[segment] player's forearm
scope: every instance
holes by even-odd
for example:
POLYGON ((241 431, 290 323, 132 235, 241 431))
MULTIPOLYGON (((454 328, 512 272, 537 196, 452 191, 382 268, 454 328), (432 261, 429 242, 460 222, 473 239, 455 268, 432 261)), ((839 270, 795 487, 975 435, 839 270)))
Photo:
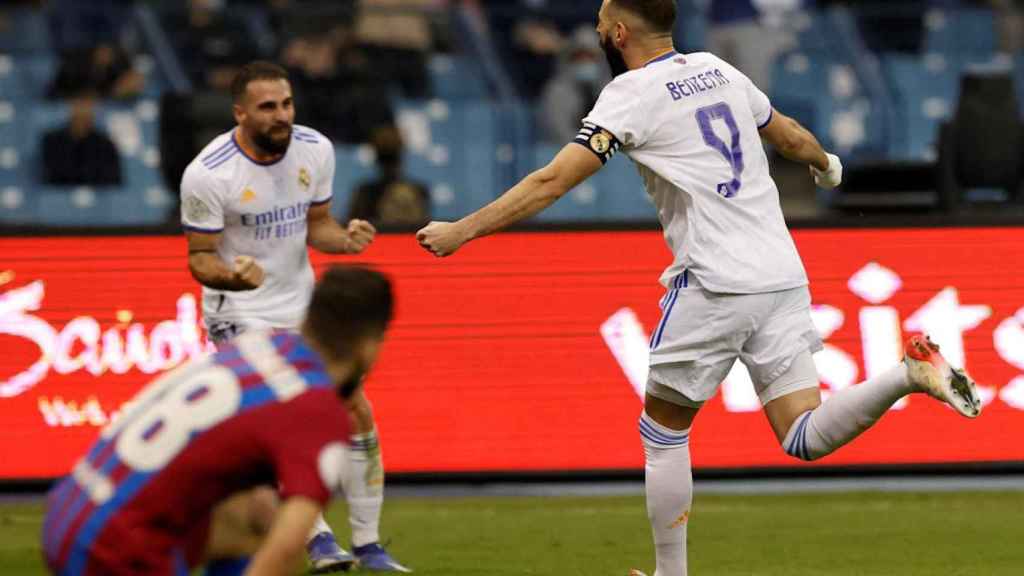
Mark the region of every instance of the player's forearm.
POLYGON ((297 573, 296 569, 305 549, 306 539, 314 524, 317 516, 321 511, 321 506, 310 500, 303 497, 294 497, 285 501, 279 509, 269 534, 262 545, 253 557, 252 561, 246 571, 244 576, 277 576, 297 573))
POLYGON ((202 285, 212 289, 230 291, 239 291, 248 290, 252 288, 241 281, 236 273, 214 252, 197 252, 189 255, 189 269, 194 279, 202 285))
POLYGON ((297 548, 287 550, 277 547, 271 549, 261 548, 255 556, 245 572, 245 576, 281 576, 297 574, 302 558, 304 546, 300 544, 297 548))
POLYGON ((790 126, 788 128, 789 133, 784 141, 776 144, 777 150, 787 159, 814 167, 820 170, 827 170, 829 166, 829 161, 825 151, 814 135, 796 121, 789 119, 790 126))
POLYGON ((496 200, 476 212, 467 216, 460 221, 469 234, 469 240, 489 235, 529 218, 541 212, 556 201, 568 191, 567 187, 561 182, 550 168, 544 168, 531 174, 496 200))
POLYGON ((307 234, 307 244, 318 251, 329 254, 352 254, 352 243, 348 232, 343 228, 332 218, 328 218, 315 224, 311 224, 307 234))

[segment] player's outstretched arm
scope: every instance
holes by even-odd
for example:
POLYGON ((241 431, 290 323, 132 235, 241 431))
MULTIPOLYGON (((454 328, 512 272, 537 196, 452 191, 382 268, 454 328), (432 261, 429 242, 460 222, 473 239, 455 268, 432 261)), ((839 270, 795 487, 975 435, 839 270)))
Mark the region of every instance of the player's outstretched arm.
POLYGON ((842 166, 839 158, 826 152, 812 133, 802 126, 797 121, 774 110, 770 121, 761 131, 761 135, 786 158, 809 166, 817 184, 823 188, 830 189, 840 185, 842 178, 842 166))
POLYGON ((490 204, 454 223, 432 222, 417 233, 417 240, 426 250, 440 257, 449 256, 467 242, 496 232, 539 213, 555 202, 570 190, 598 171, 604 165, 595 154, 582 146, 572 143, 563 148, 548 165, 532 173, 490 204))
POLYGON ((314 500, 299 496, 292 496, 282 503, 267 538, 254 556, 244 575, 249 576, 278 576, 294 574, 305 552, 305 543, 318 515, 321 511, 321 506, 314 500))
POLYGON ((200 284, 210 288, 229 291, 242 291, 255 289, 261 285, 264 279, 264 271, 251 257, 239 256, 231 267, 223 261, 217 252, 221 239, 221 233, 208 233, 186 232, 189 254, 189 268, 192 275, 200 284))
POLYGON ((372 224, 363 220, 353 220, 349 223, 347 228, 343 228, 330 214, 330 203, 311 207, 307 216, 307 244, 320 252, 332 254, 360 254, 371 244, 375 237, 376 231, 372 224))

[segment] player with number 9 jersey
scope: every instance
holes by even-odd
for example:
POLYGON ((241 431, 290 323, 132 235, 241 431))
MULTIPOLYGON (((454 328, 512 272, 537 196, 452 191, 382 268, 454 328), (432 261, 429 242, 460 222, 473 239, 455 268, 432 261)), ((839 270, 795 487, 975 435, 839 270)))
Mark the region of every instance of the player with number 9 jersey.
POLYGON ((43 532, 43 549, 49 569, 59 575, 144 575, 185 574, 212 556, 207 544, 215 508, 232 496, 260 486, 279 486, 283 504, 296 499, 313 504, 310 514, 293 531, 294 549, 300 556, 310 527, 331 496, 342 489, 351 429, 346 399, 357 389, 364 372, 373 362, 391 312, 390 284, 379 273, 357 268, 333 268, 317 286, 302 334, 284 331, 252 331, 221 347, 216 354, 189 363, 160 377, 141 391, 110 423, 69 475, 50 492, 43 532))

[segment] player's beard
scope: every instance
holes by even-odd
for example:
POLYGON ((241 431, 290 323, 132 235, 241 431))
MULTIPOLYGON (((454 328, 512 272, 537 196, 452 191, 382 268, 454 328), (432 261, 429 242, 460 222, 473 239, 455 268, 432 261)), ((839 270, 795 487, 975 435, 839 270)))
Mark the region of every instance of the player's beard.
MULTIPOLYGON (((289 147, 292 137, 292 125, 287 125, 287 135, 277 140, 272 136, 270 131, 265 133, 258 132, 252 136, 253 143, 263 151, 269 155, 282 155, 286 153, 289 147)), ((281 126, 274 126, 271 130, 281 128, 281 126)))
POLYGON ((625 61, 621 51, 614 46, 609 35, 601 40, 601 47, 605 55, 610 68, 611 72, 613 78, 630 71, 625 61))

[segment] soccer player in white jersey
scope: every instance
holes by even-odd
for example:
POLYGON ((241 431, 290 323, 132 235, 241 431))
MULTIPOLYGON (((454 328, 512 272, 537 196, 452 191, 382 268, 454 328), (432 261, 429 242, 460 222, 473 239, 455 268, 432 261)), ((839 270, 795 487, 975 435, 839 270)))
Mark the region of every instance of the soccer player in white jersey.
POLYGON ((605 0, 600 10, 597 30, 615 77, 603 91, 574 143, 565 146, 549 165, 533 173, 488 206, 454 223, 433 222, 416 234, 421 246, 438 256, 449 256, 465 243, 537 214, 595 172, 620 149, 637 164, 675 260, 660 279, 668 291, 662 302, 663 316, 651 338, 650 374, 639 426, 645 451, 647 508, 653 531, 658 576, 686 575, 686 532, 692 496, 692 478, 688 445, 690 426, 703 403, 711 398, 737 358, 748 368, 770 424, 785 453, 803 460, 814 460, 831 453, 869 428, 900 398, 916 392, 929 393, 969 418, 979 415, 981 404, 975 385, 963 372, 949 367, 934 344, 919 335, 907 341, 905 362, 866 382, 835 393, 822 404, 813 354, 823 346, 811 321, 808 280, 785 223, 761 138, 787 158, 808 165, 818 186, 833 188, 841 183, 841 160, 825 152, 810 132, 772 108, 768 98, 739 71, 710 53, 680 54, 673 50, 672 35, 676 11, 674 0, 605 0))
MULTIPOLYGON (((335 158, 332 143, 318 131, 294 124, 293 96, 286 71, 276 64, 258 61, 244 66, 232 84, 236 128, 214 139, 186 169, 181 183, 182 221, 188 240, 190 272, 203 287, 203 316, 212 339, 220 343, 246 330, 257 328, 298 329, 312 293, 314 274, 308 258, 307 246, 329 254, 359 254, 374 240, 375 230, 369 222, 354 220, 342 228, 330 214, 335 158)), ((352 398, 352 414, 355 432, 351 444, 351 466, 346 491, 355 557, 339 547, 330 528, 321 516, 307 546, 311 562, 317 573, 349 569, 357 558, 362 567, 380 571, 407 571, 380 546, 378 529, 383 499, 383 469, 371 406, 361 391, 352 398)))

